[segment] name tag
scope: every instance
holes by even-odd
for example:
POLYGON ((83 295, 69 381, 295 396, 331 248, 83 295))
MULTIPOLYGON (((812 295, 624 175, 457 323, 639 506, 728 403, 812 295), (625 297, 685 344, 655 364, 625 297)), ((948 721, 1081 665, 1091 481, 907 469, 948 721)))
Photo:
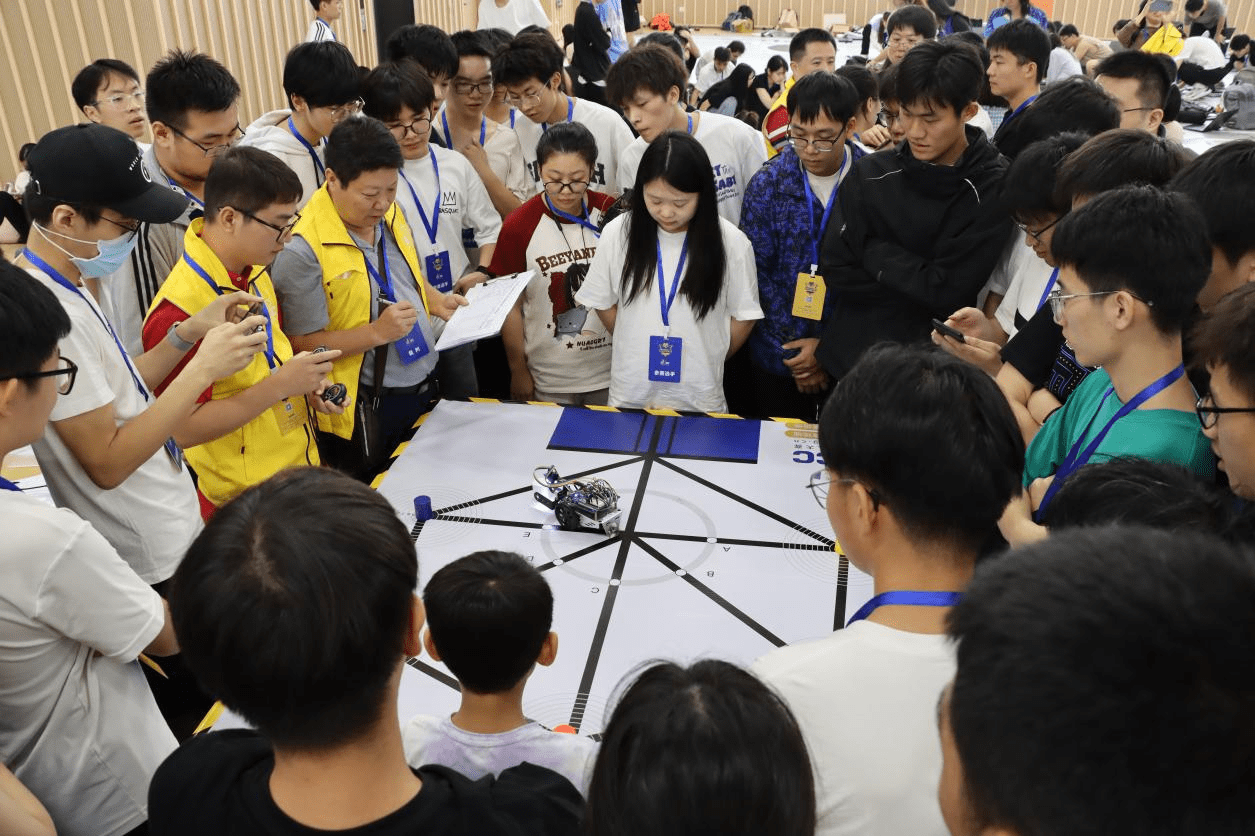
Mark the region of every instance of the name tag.
POLYGON ((285 436, 306 424, 308 417, 307 409, 303 398, 290 397, 274 405, 272 409, 277 421, 281 434, 285 436))
POLYGON ((167 454, 177 470, 181 470, 184 460, 184 456, 182 451, 173 437, 167 439, 163 446, 167 454))
MULTIPOLYGON (((396 342, 397 350, 402 363, 408 365, 425 357, 431 351, 427 341, 421 330, 421 318, 420 322, 416 322, 410 333, 396 342)), ((420 317, 424 315, 420 310, 420 317)))
POLYGON ((683 339, 676 337, 668 337, 650 336, 648 379, 652 382, 676 383, 681 382, 683 339))
POLYGON ((800 272, 797 277, 792 312, 793 316, 816 321, 821 320, 826 292, 826 285, 822 276, 804 272, 800 272))
POLYGON ((431 286, 439 292, 446 293, 452 290, 453 282, 451 271, 451 265, 448 252, 445 251, 426 256, 425 261, 425 271, 427 280, 431 286))

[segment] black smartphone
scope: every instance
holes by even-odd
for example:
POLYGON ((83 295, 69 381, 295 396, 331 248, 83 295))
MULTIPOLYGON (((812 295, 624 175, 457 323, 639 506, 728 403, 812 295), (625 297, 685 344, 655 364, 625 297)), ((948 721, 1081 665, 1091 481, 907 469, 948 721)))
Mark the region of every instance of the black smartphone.
POLYGON ((939 333, 952 338, 962 343, 967 342, 963 333, 939 320, 934 318, 932 322, 933 329, 939 333))

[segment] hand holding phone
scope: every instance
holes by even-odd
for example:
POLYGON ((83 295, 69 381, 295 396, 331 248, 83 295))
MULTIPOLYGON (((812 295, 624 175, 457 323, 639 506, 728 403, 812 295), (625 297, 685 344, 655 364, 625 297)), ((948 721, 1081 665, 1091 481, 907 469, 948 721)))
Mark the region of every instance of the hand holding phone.
POLYGON ((966 339, 963 333, 940 320, 933 318, 932 323, 933 329, 942 335, 950 337, 961 343, 965 343, 966 339))

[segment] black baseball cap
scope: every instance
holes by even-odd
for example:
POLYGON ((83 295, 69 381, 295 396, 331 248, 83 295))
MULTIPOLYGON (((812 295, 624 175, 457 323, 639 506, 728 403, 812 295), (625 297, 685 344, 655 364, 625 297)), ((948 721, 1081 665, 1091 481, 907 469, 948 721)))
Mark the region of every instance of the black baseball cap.
POLYGON ((27 166, 31 175, 31 185, 38 194, 60 202, 110 208, 129 218, 151 223, 169 223, 180 217, 188 207, 189 198, 169 187, 152 183, 143 163, 141 150, 131 137, 113 128, 94 123, 58 128, 43 136, 28 155, 27 166))

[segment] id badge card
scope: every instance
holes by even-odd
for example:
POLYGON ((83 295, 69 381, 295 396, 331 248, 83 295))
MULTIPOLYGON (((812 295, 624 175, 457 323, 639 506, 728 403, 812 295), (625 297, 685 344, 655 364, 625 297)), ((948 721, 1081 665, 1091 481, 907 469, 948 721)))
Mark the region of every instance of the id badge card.
MULTIPOLYGON (((416 322, 410 333, 395 343, 401 362, 406 366, 423 358, 430 352, 430 348, 421 328, 421 321, 416 322)), ((420 316, 425 315, 420 312, 420 316)))
POLYGON ((656 382, 677 383, 681 382, 683 339, 678 337, 650 336, 648 375, 649 382, 656 382))
POLYGON ((425 271, 427 280, 432 287, 443 294, 452 291, 453 283, 450 258, 447 251, 425 256, 425 271))
POLYGON ((793 316, 816 321, 821 320, 826 292, 826 285, 822 276, 805 272, 800 272, 797 277, 792 310, 793 316))
POLYGON ((173 437, 169 437, 164 444, 164 449, 177 470, 181 470, 183 465, 184 457, 183 452, 173 437))
POLYGON ((292 397, 279 402, 272 407, 282 436, 284 436, 305 425, 308 417, 307 409, 303 398, 292 397))

